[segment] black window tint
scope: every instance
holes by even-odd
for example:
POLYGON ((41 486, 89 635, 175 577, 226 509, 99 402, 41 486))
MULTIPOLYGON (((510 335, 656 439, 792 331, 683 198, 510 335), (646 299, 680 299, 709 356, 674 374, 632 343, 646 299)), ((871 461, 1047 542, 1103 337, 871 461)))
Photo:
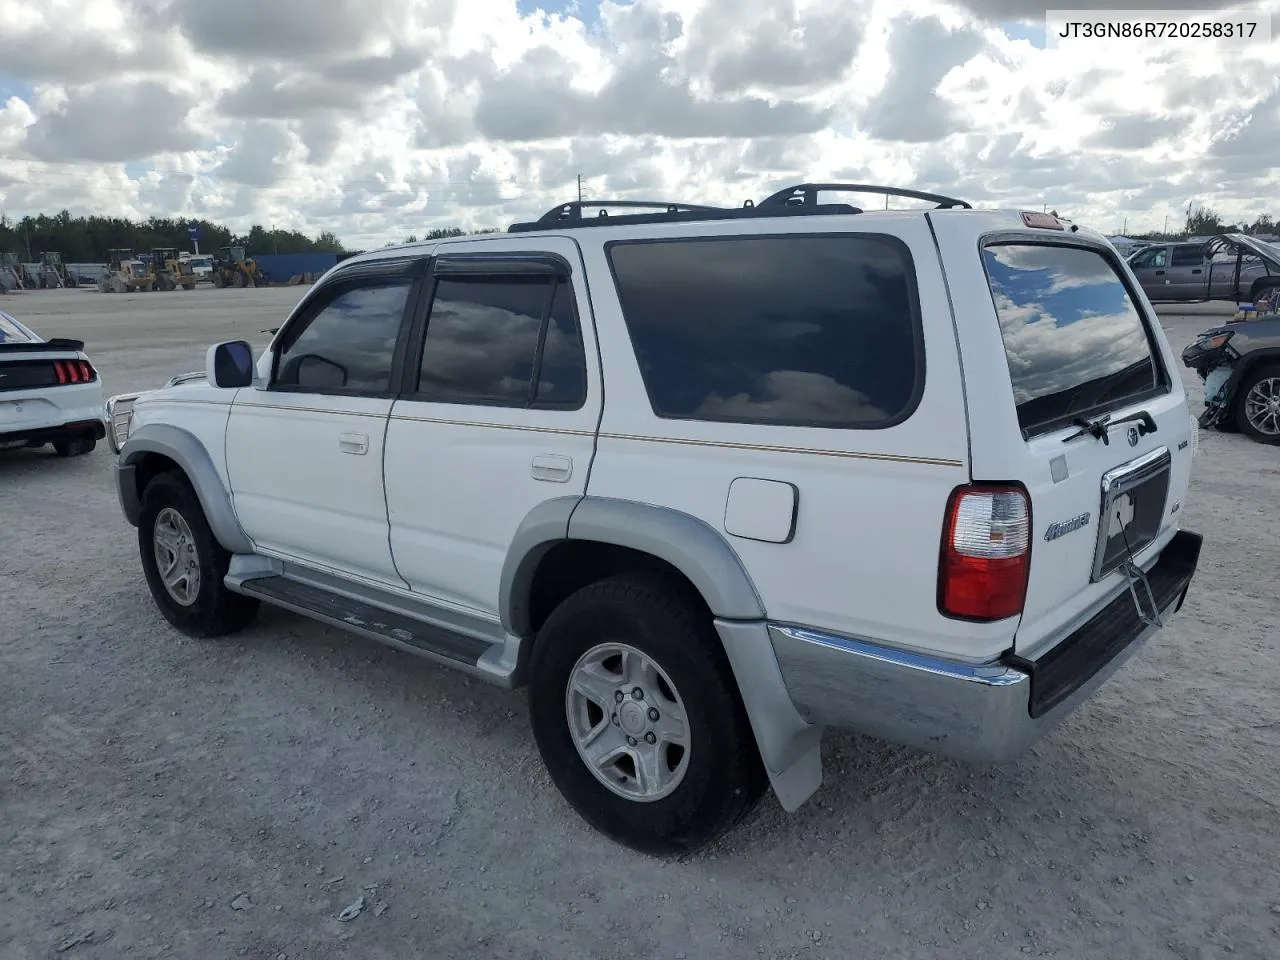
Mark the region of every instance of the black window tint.
POLYGON ((305 389, 384 393, 389 390, 394 352, 412 283, 406 279, 354 287, 343 291, 326 304, 297 337, 286 344, 279 358, 276 385, 305 389))
POLYGON ((902 418, 915 406, 923 372, 913 271, 906 250, 893 240, 869 236, 779 237, 612 244, 609 253, 624 314, 652 406, 659 417, 833 427, 881 427, 902 418))
POLYGON ((545 309, 551 292, 551 279, 523 277, 489 277, 469 278, 442 277, 437 283, 428 322, 418 391, 427 399, 441 402, 524 405, 529 404, 534 362, 545 309))
POLYGON ((556 284, 542 353, 536 398, 536 403, 557 406, 576 406, 584 402, 586 393, 585 355, 574 308, 572 287, 562 280, 556 284))
POLYGON ((1145 325, 1119 276, 1105 258, 1092 250, 1043 244, 1001 244, 987 247, 983 253, 1011 376, 1020 426, 1030 435, 1050 429, 1072 417, 1098 413, 1131 400, 1161 385, 1145 325))
POLYGON ((1172 266, 1198 266, 1204 262, 1204 249, 1199 246, 1175 246, 1173 249, 1172 266))

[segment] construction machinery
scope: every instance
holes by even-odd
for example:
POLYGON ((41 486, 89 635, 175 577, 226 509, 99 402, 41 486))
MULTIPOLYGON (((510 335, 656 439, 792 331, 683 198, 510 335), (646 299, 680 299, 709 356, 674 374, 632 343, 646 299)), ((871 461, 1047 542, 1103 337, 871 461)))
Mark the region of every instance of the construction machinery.
POLYGON ((198 278, 189 262, 181 259, 177 248, 154 248, 151 253, 151 261, 155 274, 155 288, 162 291, 171 291, 176 289, 191 290, 196 286, 198 278))
POLYGON ((60 252, 50 251, 41 252, 41 257, 38 272, 38 286, 42 289, 56 289, 66 287, 74 288, 80 284, 74 274, 69 271, 64 263, 60 252))
POLYGON ((97 284, 99 292, 118 293, 149 291, 154 289, 156 278, 154 267, 135 257, 133 251, 128 249, 111 249, 108 254, 108 269, 97 284))
POLYGON ((241 288, 249 286, 265 286, 266 280, 254 260, 246 258, 243 246, 221 247, 215 257, 211 277, 214 286, 219 288, 231 286, 241 288))
POLYGON ((36 279, 31 275, 20 255, 13 253, 0 253, 0 292, 9 292, 15 290, 34 289, 37 285, 36 279))

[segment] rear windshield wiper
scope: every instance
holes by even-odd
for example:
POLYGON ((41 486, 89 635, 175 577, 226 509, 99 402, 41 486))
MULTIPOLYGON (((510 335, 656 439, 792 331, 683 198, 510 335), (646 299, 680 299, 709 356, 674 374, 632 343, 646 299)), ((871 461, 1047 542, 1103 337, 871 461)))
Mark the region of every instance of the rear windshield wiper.
POLYGON ((1092 420, 1082 417, 1074 417, 1071 422, 1081 429, 1065 438, 1062 442, 1068 442, 1087 434, 1102 441, 1104 445, 1109 445, 1109 430, 1114 427, 1133 422, 1138 423, 1139 436, 1156 432, 1159 426, 1149 412, 1143 410, 1117 420, 1112 420, 1111 415, 1107 414, 1092 420))

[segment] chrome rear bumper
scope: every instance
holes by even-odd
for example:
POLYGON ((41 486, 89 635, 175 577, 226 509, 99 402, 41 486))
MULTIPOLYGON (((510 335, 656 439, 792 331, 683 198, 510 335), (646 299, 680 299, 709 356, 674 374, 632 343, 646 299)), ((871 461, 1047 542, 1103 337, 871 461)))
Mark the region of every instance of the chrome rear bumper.
MULTIPOLYGON (((1141 622, 1127 590, 1036 662, 1010 655, 991 664, 969 665, 791 625, 770 624, 770 635, 786 687, 799 714, 811 723, 849 729, 959 759, 976 762, 1003 762, 1016 758, 1090 696, 1160 628, 1141 622)), ((1180 609, 1198 562, 1201 537, 1181 531, 1170 542, 1148 574, 1162 618, 1180 609)))

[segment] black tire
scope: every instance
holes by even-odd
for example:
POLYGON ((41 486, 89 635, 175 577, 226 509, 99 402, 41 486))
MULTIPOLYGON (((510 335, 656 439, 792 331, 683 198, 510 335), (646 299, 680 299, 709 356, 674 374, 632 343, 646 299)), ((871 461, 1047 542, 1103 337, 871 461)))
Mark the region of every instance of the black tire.
POLYGON ((238 270, 234 275, 234 286, 239 289, 245 288, 248 282, 245 274, 241 271, 238 270))
POLYGON ((641 852, 661 856, 691 853, 715 840, 735 825, 757 803, 767 782, 748 720, 729 664, 708 616, 694 604, 678 582, 649 575, 626 575, 594 583, 575 592, 554 610, 538 634, 529 667, 529 699, 532 728, 539 751, 554 783, 581 817, 612 840, 641 852), (653 801, 631 800, 608 789, 583 762, 575 745, 566 712, 566 691, 571 674, 581 655, 606 640, 630 645, 662 667, 683 702, 689 734, 688 767, 672 793, 653 801))
POLYGON ((259 601, 228 590, 224 582, 231 556, 214 538, 196 494, 187 479, 180 472, 170 471, 158 475, 149 482, 142 496, 142 508, 138 530, 140 559, 151 594, 165 619, 184 634, 198 638, 214 638, 242 630, 252 622, 259 607, 259 601), (194 600, 188 606, 177 601, 165 587, 159 567, 153 538, 158 518, 167 507, 179 514, 191 532, 200 579, 194 600))
POLYGON ((93 452, 96 447, 96 440, 92 437, 78 438, 80 439, 54 441, 52 445, 55 452, 58 456, 63 458, 83 456, 93 452))
POLYGON ((1280 380, 1280 364, 1260 366, 1247 372, 1237 386, 1233 400, 1233 420, 1239 431, 1257 442, 1272 445, 1280 445, 1280 433, 1270 434, 1261 431, 1250 422, 1246 412, 1246 405, 1250 391, 1263 380, 1280 380))
POLYGON ((218 272, 213 274, 212 279, 212 283, 215 288, 223 288, 226 284, 226 280, 222 273, 218 272))

